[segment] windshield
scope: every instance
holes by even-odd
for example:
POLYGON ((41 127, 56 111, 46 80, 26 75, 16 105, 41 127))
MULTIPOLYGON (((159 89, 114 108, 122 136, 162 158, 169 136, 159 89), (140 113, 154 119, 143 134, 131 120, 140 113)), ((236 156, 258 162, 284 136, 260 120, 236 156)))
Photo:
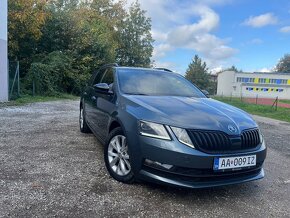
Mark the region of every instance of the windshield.
POLYGON ((177 74, 160 71, 147 70, 135 69, 118 69, 118 78, 120 86, 121 92, 126 94, 137 95, 162 96, 180 96, 195 97, 204 98, 205 96, 200 90, 182 76, 177 74))

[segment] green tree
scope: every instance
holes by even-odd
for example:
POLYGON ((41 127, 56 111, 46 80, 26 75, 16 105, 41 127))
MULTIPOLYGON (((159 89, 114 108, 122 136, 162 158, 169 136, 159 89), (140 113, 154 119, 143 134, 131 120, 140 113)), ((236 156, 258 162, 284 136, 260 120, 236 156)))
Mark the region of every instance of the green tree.
POLYGON ((276 66, 276 71, 279 72, 290 73, 290 54, 285 54, 283 58, 281 58, 276 66))
POLYGON ((149 67, 151 62, 150 59, 152 55, 153 49, 153 44, 152 46, 153 41, 151 33, 151 19, 146 17, 146 12, 140 8, 140 4, 138 2, 134 2, 129 9, 129 13, 125 19, 121 21, 119 26, 117 26, 119 37, 119 47, 117 51, 117 62, 121 65, 128 66, 132 66, 149 67))
POLYGON ((238 72, 238 70, 233 64, 231 67, 226 69, 226 71, 233 71, 238 72))
POLYGON ((45 10, 45 6, 46 2, 45 0, 8 0, 8 27, 9 57, 13 59, 20 59, 29 57, 32 54, 36 52, 35 48, 36 43, 40 38, 42 34, 41 29, 44 24, 46 19, 48 15, 45 10))
POLYGON ((35 81, 35 85, 39 93, 45 95, 52 95, 59 92, 68 92, 78 94, 83 86, 85 80, 90 76, 93 71, 101 65, 112 62, 118 62, 123 65, 136 66, 150 66, 150 59, 153 51, 151 31, 151 20, 145 16, 145 11, 141 10, 139 2, 133 3, 128 12, 123 1, 107 0, 9 0, 9 59, 20 59, 21 73, 21 79, 29 94, 32 86, 32 81, 35 81))
POLYGON ((189 65, 185 75, 186 79, 187 79, 196 85, 201 89, 208 89, 210 86, 210 76, 208 72, 208 67, 207 69, 206 63, 201 60, 198 55, 195 55, 192 61, 189 65))

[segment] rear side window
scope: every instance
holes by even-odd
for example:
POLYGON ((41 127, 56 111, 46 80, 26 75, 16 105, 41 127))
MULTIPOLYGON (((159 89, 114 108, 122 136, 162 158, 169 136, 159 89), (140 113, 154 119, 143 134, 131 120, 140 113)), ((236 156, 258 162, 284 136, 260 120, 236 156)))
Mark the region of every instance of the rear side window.
POLYGON ((109 68, 106 72, 101 81, 101 83, 107 83, 109 85, 114 83, 114 72, 112 68, 109 68))

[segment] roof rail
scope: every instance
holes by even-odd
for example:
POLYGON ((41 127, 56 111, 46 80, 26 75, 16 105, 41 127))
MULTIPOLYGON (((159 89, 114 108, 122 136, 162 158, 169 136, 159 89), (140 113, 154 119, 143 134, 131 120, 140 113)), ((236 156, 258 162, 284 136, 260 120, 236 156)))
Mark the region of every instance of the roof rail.
POLYGON ((112 67, 116 67, 120 66, 116 63, 108 63, 110 64, 106 64, 100 67, 101 68, 112 67))
POLYGON ((153 69, 161 70, 169 72, 174 72, 166 68, 155 68, 153 69))

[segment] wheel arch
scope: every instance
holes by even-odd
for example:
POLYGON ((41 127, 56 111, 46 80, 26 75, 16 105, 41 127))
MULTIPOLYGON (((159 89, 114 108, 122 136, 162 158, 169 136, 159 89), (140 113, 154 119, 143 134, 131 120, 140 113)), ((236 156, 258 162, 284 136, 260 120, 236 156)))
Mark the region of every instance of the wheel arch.
POLYGON ((125 130, 124 127, 122 123, 119 119, 115 119, 113 120, 112 120, 109 126, 108 130, 108 134, 110 134, 111 131, 116 128, 120 127, 123 131, 125 134, 125 130))

